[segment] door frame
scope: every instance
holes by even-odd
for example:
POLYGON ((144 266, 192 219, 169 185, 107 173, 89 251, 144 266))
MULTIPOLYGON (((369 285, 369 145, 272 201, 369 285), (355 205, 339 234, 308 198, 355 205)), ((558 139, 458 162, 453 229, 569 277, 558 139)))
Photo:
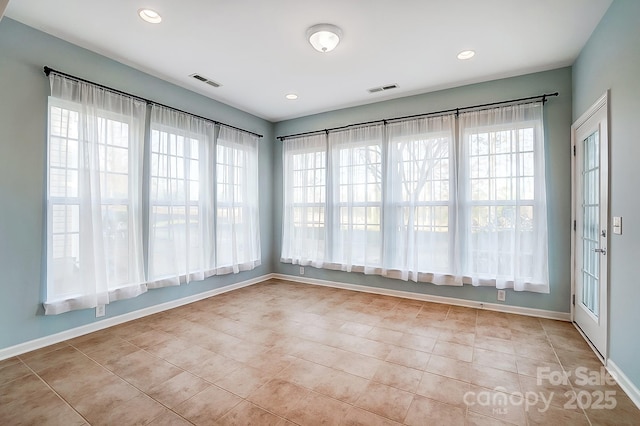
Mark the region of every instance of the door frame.
POLYGON ((600 187, 600 199, 606 199, 606 217, 601 217, 600 228, 606 230, 607 240, 607 256, 610 256, 610 240, 611 236, 609 222, 610 209, 609 194, 610 179, 609 168, 610 121, 609 104, 610 91, 608 89, 593 105, 572 124, 571 129, 571 234, 571 297, 570 301, 571 315, 571 321, 595 353, 605 364, 608 358, 609 346, 609 300, 610 292, 608 258, 604 268, 600 269, 600 276, 605 278, 606 286, 606 300, 603 304, 598 319, 604 322, 605 337, 606 342, 601 354, 577 324, 575 320, 576 306, 576 240, 577 234, 575 227, 577 216, 577 204, 580 200, 580 196, 576 190, 576 162, 577 158, 575 154, 577 130, 604 107, 606 117, 605 142, 601 144, 600 173, 607 177, 607 185, 600 187))

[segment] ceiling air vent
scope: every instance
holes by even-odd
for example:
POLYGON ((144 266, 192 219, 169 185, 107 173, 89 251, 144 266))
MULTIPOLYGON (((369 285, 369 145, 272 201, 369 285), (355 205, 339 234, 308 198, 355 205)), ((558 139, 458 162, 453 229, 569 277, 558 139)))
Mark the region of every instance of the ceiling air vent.
POLYGON ((192 77, 211 86, 216 87, 216 88, 221 86, 221 84, 202 76, 198 74, 193 74, 189 76, 192 77))
POLYGON ((369 93, 375 93, 393 89, 397 88, 399 86, 396 84, 389 84, 391 85, 379 86, 381 87, 376 87, 369 89, 368 90, 369 93))

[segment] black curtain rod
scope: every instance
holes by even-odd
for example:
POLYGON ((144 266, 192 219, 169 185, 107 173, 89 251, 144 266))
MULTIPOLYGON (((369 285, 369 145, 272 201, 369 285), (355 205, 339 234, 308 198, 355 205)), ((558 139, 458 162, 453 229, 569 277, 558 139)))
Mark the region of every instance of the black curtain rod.
POLYGON ((87 83, 111 92, 114 93, 130 97, 144 102, 148 104, 151 104, 167 108, 211 122, 214 124, 237 130, 249 134, 253 135, 261 139, 264 136, 254 132, 243 129, 201 116, 185 111, 163 104, 135 95, 122 91, 103 85, 81 78, 53 69, 47 66, 44 66, 44 72, 46 76, 49 76, 52 72, 59 75, 81 82, 87 83))
POLYGON ((352 127, 357 127, 380 123, 384 123, 385 125, 389 122, 407 120, 407 119, 430 116, 443 115, 449 113, 454 113, 457 117, 461 111, 472 109, 477 110, 489 109, 493 106, 508 104, 512 104, 531 103, 529 101, 541 101, 543 104, 547 102, 548 97, 560 96, 558 92, 516 99, 495 102, 443 110, 431 112, 377 120, 357 123, 336 127, 276 137, 281 141, 290 138, 325 133, 327 134, 332 131, 343 130, 352 127))

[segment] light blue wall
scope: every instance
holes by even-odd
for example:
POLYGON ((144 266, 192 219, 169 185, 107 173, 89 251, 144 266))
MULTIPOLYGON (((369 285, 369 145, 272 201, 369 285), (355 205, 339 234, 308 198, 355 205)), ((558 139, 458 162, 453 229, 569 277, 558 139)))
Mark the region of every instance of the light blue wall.
POLYGON ((640 122, 640 0, 614 0, 573 66, 573 118, 577 119, 608 89, 610 89, 610 216, 623 216, 623 235, 611 235, 609 242, 610 297, 609 301, 610 357, 634 383, 640 389, 640 333, 638 329, 640 322, 640 284, 638 280, 638 261, 640 257, 640 227, 636 221, 640 220, 640 142, 638 126, 640 122))
POLYGON ((41 314, 41 303, 44 295, 43 276, 43 229, 45 193, 45 165, 48 81, 41 69, 44 65, 181 109, 264 135, 260 145, 260 221, 263 265, 250 272, 214 277, 201 282, 194 282, 184 286, 152 290, 136 298, 112 303, 106 307, 107 317, 122 314, 270 273, 272 253, 272 206, 271 197, 273 125, 269 122, 150 76, 126 66, 38 31, 5 17, 0 23, 0 349, 96 321, 94 310, 84 310, 46 317, 41 314))
MULTIPOLYGON (((507 291, 506 303, 512 305, 561 312, 570 312, 570 208, 570 129, 572 113, 571 108, 571 68, 564 68, 556 70, 472 85, 330 112, 277 123, 275 127, 276 136, 285 135, 380 119, 396 117, 465 106, 531 96, 558 91, 560 96, 549 100, 545 107, 546 161, 548 173, 548 201, 550 284, 551 294, 507 291)), ((450 287, 388 279, 377 276, 326 270, 306 267, 304 276, 327 280, 479 301, 497 303, 495 289, 468 286, 460 287, 450 287)), ((279 219, 282 213, 282 150, 280 142, 276 142, 274 153, 274 219, 274 270, 279 273, 298 276, 299 266, 279 262, 282 227, 279 219)))
MULTIPOLYGON (((43 239, 44 175, 48 81, 42 72, 42 66, 47 65, 66 72, 265 135, 260 147, 260 193, 262 253, 263 265, 251 272, 214 278, 184 286, 150 291, 140 297, 107 305, 107 316, 114 316, 272 272, 297 275, 298 267, 280 263, 282 187, 281 145, 275 136, 360 122, 559 91, 560 97, 551 99, 545 106, 547 142, 551 295, 508 291, 506 304, 563 312, 569 312, 570 282, 569 260, 570 252, 570 129, 572 115, 571 69, 567 68, 478 84, 315 115, 273 124, 215 101, 188 91, 5 18, 0 23, 0 187, 0 269, 3 273, 0 283, 0 348, 6 347, 96 321, 93 310, 78 311, 52 317, 42 317, 40 305, 43 298, 43 239)), ((305 268, 308 277, 486 302, 496 302, 495 289, 469 287, 444 287, 385 279, 381 277, 305 268)))

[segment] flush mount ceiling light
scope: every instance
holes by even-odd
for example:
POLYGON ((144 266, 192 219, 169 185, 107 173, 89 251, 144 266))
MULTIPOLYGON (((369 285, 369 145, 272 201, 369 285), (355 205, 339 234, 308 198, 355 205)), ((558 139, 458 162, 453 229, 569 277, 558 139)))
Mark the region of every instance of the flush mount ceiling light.
POLYGON ((285 94, 285 98, 289 100, 294 100, 298 99, 298 95, 296 94, 291 93, 286 95, 285 94))
POLYGON ((466 60, 470 59, 475 56, 475 51, 471 50, 463 50, 465 51, 461 51, 457 56, 458 59, 462 60, 466 60))
POLYGON ((330 24, 318 24, 309 28, 306 35, 311 45, 318 51, 324 53, 328 52, 334 49, 338 44, 342 35, 341 29, 334 25, 330 24))
POLYGON ((140 18, 149 23, 157 24, 161 22, 162 21, 162 17, 155 11, 151 9, 144 8, 138 10, 138 14, 140 18))

